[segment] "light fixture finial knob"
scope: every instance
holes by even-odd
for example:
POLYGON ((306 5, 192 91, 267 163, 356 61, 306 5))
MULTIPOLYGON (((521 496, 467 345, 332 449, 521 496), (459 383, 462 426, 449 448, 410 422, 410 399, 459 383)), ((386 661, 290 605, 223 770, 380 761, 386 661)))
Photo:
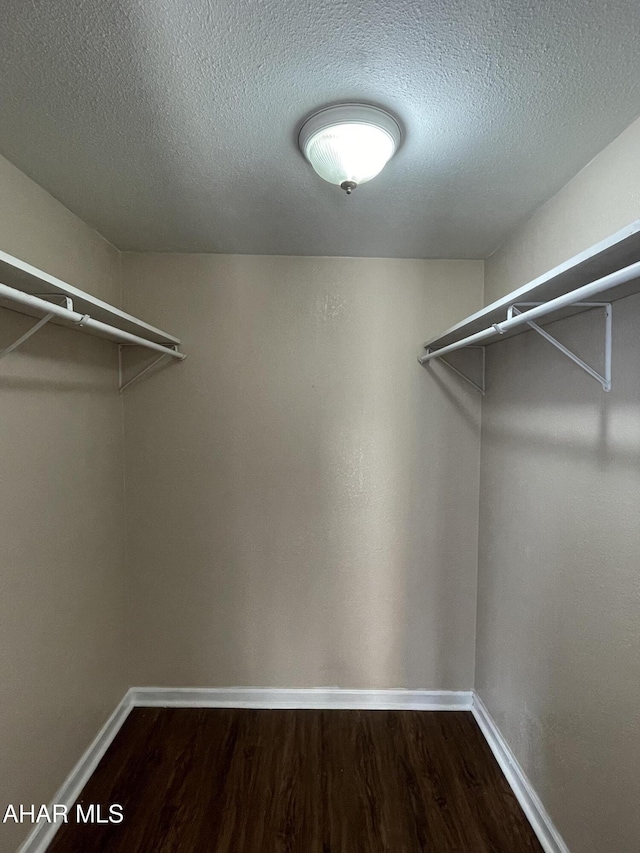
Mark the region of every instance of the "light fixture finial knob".
POLYGON ((347 195, 350 195, 357 185, 354 181, 348 180, 344 180, 339 186, 345 191, 347 195))

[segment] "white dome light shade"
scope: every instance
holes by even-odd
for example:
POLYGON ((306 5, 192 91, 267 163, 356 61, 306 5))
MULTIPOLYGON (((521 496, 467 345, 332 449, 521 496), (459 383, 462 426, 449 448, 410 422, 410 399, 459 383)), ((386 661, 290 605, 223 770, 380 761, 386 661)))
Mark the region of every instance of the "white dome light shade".
POLYGON ((310 117, 303 126, 299 138, 300 148, 318 175, 330 183, 340 186, 349 193, 359 184, 369 181, 379 173, 395 152, 400 140, 400 129, 398 123, 387 113, 377 108, 364 105, 342 105, 323 110, 310 117))
POLYGON ((315 171, 327 182, 339 185, 348 180, 359 184, 367 182, 378 174, 393 154, 395 149, 394 141, 385 131, 371 125, 355 124, 340 124, 318 132, 309 140, 305 153, 315 171))

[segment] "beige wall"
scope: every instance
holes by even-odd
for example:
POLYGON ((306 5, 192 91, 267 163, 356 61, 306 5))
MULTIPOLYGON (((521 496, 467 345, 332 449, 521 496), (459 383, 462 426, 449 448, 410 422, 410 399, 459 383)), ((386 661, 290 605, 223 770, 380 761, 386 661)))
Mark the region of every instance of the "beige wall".
MULTIPOLYGON (((128 682, 124 664, 125 620, 123 537, 122 413, 117 387, 117 350, 112 344, 58 327, 46 327, 21 348, 0 362, 0 747, 0 800, 2 804, 48 802, 124 693, 128 682)), ((117 251, 6 161, 0 158, 0 248, 113 302, 119 298, 119 257, 117 251)), ((16 338, 35 321, 12 312, 0 311, 0 348, 16 338)), ((0 824, 0 851, 13 851, 29 828, 0 824)))
POLYGON ((130 255, 124 255, 125 309, 181 336, 188 358, 131 389, 125 398, 128 546, 139 656, 137 684, 469 688, 473 683, 479 453, 479 399, 463 383, 417 365, 418 346, 427 335, 482 304, 483 262, 189 255, 130 255))
MULTIPOLYGON (((614 389, 609 394, 532 332, 487 348, 488 391, 483 408, 476 686, 573 853, 636 853, 640 836, 640 717, 640 606, 638 509, 640 505, 640 296, 614 304, 614 389)), ((640 125, 638 121, 597 158, 486 263, 486 295, 489 302, 640 217, 640 125)), ((596 363, 602 358, 602 317, 592 312, 554 325, 558 336, 596 363)))

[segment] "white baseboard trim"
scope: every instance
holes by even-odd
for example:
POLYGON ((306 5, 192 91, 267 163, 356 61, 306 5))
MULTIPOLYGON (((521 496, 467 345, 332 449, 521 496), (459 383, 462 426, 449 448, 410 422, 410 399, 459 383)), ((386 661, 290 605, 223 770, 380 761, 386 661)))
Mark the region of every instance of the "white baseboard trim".
POLYGON ((569 853, 569 850, 544 807, 528 779, 481 699, 474 690, 473 697, 472 712, 491 750, 532 827, 545 853, 569 853))
MULTIPOLYGON (((71 810, 81 791, 93 773, 133 707, 131 699, 131 691, 128 691, 71 772, 53 798, 49 808, 51 814, 51 804, 62 804, 71 810)), ((16 853, 44 853, 59 828, 60 823, 37 823, 16 853)))
POLYGON ((141 707, 168 707, 286 709, 417 710, 471 710, 473 691, 443 691, 394 689, 378 690, 354 690, 335 688, 301 688, 293 689, 236 687, 230 688, 132 688, 130 692, 133 705, 141 707))
MULTIPOLYGON (((479 696, 473 691, 391 690, 352 690, 336 688, 305 688, 291 689, 238 687, 228 688, 191 688, 139 687, 129 689, 119 704, 53 798, 52 803, 65 805, 70 810, 133 707, 291 709, 404 710, 447 711, 455 710, 472 712, 491 750, 546 853, 570 853, 519 764, 479 696)), ((38 823, 19 848, 18 853, 45 853, 60 824, 38 823)))

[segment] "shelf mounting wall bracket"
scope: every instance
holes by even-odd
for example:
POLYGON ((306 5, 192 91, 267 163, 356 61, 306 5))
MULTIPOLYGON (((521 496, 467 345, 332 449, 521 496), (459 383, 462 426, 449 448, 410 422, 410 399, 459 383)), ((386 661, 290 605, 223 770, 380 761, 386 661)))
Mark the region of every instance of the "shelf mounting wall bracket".
MULTIPOLYGON (((486 389, 486 361, 485 346, 469 346, 464 349, 472 349, 481 350, 481 385, 475 382, 460 370, 453 365, 445 357, 439 357, 439 361, 445 365, 453 372, 469 384, 476 390, 484 396, 486 389)), ((427 354, 433 353, 437 353, 437 348, 427 348, 427 354)), ((418 361, 424 366, 430 362, 422 363, 419 357, 418 361)))
MULTIPOLYGON (((533 321, 528 321, 527 325, 534 330, 593 378, 600 383, 603 389, 608 392, 612 387, 612 303, 598 302, 580 302, 572 304, 577 307, 592 308, 603 308, 605 315, 605 347, 604 360, 605 364, 604 375, 602 375, 560 342, 548 332, 533 321)), ((519 306, 528 308, 537 306, 545 303, 533 302, 524 302, 511 305, 508 309, 507 316, 508 321, 522 313, 519 306)))
MULTIPOLYGON (((54 317, 54 313, 47 313, 14 342, 1 350, 0 351, 0 360, 18 348, 36 333, 54 317)), ((58 300, 68 310, 73 310, 73 301, 68 297, 63 295, 53 294, 33 294, 40 298, 45 299, 58 300)))
POLYGON ((48 313, 31 327, 21 336, 11 344, 0 351, 0 359, 14 351, 31 337, 53 318, 54 314, 48 313))
MULTIPOLYGON (((124 381, 124 374, 122 358, 123 349, 127 348, 132 345, 120 344, 118 348, 119 380, 119 393, 121 394, 129 387, 137 382, 155 367, 162 361, 170 355, 166 353, 161 354, 129 380, 124 381)), ((166 346, 176 352, 178 351, 178 345, 168 345, 166 346)))

